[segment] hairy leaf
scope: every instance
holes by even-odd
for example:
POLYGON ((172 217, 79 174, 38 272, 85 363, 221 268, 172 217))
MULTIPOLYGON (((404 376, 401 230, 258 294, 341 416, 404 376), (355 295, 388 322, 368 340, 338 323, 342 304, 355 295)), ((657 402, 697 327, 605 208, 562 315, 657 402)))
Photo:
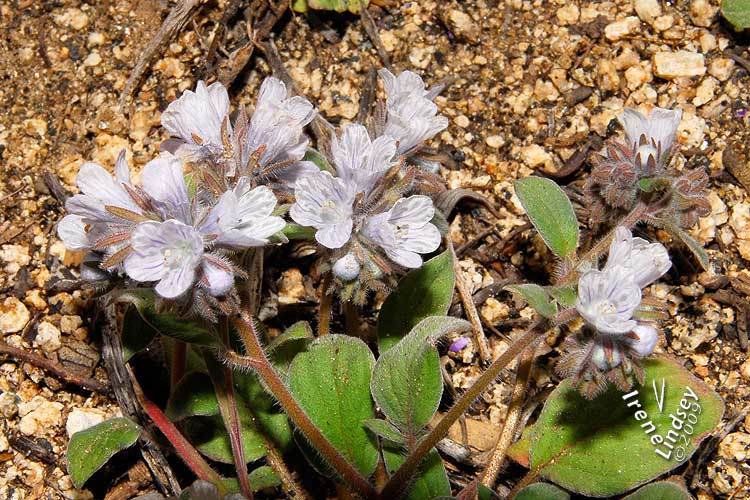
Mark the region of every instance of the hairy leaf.
POLYGON ((395 444, 402 444, 406 442, 405 438, 397 428, 385 420, 379 419, 369 419, 364 421, 364 425, 372 432, 376 435, 395 444))
MULTIPOLYGON (((443 496, 449 496, 451 493, 450 485, 444 465, 440 456, 436 449, 433 448, 424 458, 405 498, 408 500, 429 500, 443 496)), ((384 447, 383 451, 383 455, 387 471, 391 474, 396 471, 405 460, 402 450, 384 447)))
POLYGON ((592 401, 584 399, 567 380, 561 383, 547 399, 543 410, 531 433, 530 446, 530 466, 543 477, 567 489, 584 495, 601 497, 621 494, 653 479, 679 466, 687 460, 721 420, 724 408, 721 398, 709 387, 675 361, 665 358, 655 358, 644 361, 646 373, 645 384, 626 394, 612 388, 592 401))
POLYGON ((156 336, 158 332, 149 325, 141 316, 137 309, 133 306, 127 308, 127 310, 123 319, 121 331, 121 337, 123 356, 123 361, 126 363, 137 353, 146 348, 156 336))
POLYGON ((374 417, 374 411, 369 389, 374 357, 366 344, 359 339, 343 335, 328 335, 311 342, 308 352, 302 352, 295 357, 289 369, 289 389, 302 408, 331 443, 354 465, 366 476, 370 475, 377 465, 378 453, 374 438, 365 429, 363 422, 374 417))
POLYGON ((292 6, 293 10, 304 13, 308 11, 308 9, 321 10, 330 10, 338 12, 343 12, 348 11, 354 14, 358 14, 363 6, 366 8, 369 3, 369 0, 295 0, 292 6))
POLYGON ((372 394, 376 402, 389 421, 405 435, 414 438, 431 419, 438 407, 443 392, 443 382, 439 362, 439 356, 434 344, 439 338, 447 334, 469 330, 471 325, 465 320, 442 316, 433 316, 420 321, 399 343, 381 355, 375 366, 371 384, 372 394))
POLYGON ((579 236, 578 222, 572 205, 566 194, 553 180, 533 176, 517 180, 515 184, 515 191, 530 220, 552 252, 562 258, 571 257, 577 249, 579 236))
POLYGON ((635 492, 623 498, 623 500, 693 500, 692 496, 683 486, 671 481, 661 481, 649 484, 642 487, 635 492))
POLYGON ((121 417, 111 419, 74 434, 68 444, 67 453, 68 472, 74 485, 78 488, 82 488, 85 482, 98 470, 103 466, 117 453, 135 444, 141 432, 140 427, 128 418, 121 417))
POLYGON ((377 327, 380 353, 382 354, 392 347, 418 323, 426 317, 447 314, 452 300, 455 283, 452 256, 449 250, 446 251, 426 262, 422 267, 413 270, 402 279, 397 289, 387 297, 380 310, 377 327))
POLYGON ((509 285, 503 288, 519 295, 536 311, 541 315, 547 318, 553 318, 557 313, 557 305, 552 300, 549 293, 541 286, 534 284, 520 284, 516 285, 509 285))
POLYGON ((570 496, 568 493, 556 486, 545 483, 534 483, 520 490, 515 497, 516 500, 569 500, 570 496))
POLYGON ((721 8, 723 16, 738 30, 743 30, 750 27, 750 0, 723 0, 721 8))

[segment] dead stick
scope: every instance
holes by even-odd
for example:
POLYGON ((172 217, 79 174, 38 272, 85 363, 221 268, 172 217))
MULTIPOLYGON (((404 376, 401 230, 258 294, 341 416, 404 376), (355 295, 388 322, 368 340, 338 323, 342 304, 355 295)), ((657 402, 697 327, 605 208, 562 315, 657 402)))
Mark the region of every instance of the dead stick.
POLYGON ((451 251, 456 282, 456 286, 463 305, 464 311, 472 325, 474 341, 477 345, 481 359, 486 362, 492 358, 482 324, 471 294, 465 283, 462 270, 459 264, 452 242, 448 236, 446 236, 446 242, 451 251))
POLYGON ((379 35, 379 31, 374 21, 367 8, 363 6, 360 10, 360 16, 365 30, 378 53, 384 65, 388 70, 392 69, 390 58, 379 35))
POLYGON ((10 345, 4 342, 0 342, 0 355, 4 354, 16 359, 27 362, 52 374, 56 377, 66 382, 101 394, 111 398, 113 394, 110 387, 92 378, 79 376, 54 363, 54 362, 41 356, 10 345))

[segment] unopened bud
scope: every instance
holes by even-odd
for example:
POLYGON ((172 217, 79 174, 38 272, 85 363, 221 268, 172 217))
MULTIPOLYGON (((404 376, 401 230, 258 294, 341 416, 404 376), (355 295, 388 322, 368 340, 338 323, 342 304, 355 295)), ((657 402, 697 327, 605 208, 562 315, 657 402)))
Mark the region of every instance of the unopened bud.
POLYGON ((351 281, 358 277, 359 275, 361 267, 355 256, 351 252, 335 262, 332 269, 335 276, 345 281, 351 281))

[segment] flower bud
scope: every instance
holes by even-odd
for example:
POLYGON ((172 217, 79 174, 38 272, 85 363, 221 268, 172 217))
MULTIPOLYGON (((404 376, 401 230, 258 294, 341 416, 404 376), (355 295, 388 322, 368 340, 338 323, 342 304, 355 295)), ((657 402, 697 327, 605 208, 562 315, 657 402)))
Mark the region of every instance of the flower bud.
POLYGON ((345 281, 351 281, 358 277, 360 272, 361 267, 354 254, 348 253, 347 255, 337 260, 334 264, 332 269, 335 276, 345 281))

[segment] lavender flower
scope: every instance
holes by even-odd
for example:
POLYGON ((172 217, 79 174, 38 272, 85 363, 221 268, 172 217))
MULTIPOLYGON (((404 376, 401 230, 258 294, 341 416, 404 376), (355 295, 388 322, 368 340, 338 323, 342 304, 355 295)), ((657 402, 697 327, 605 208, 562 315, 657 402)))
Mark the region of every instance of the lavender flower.
POLYGON ((615 266, 622 266, 632 277, 635 284, 641 289, 651 284, 667 272, 672 265, 666 248, 658 243, 650 243, 644 239, 637 237, 633 237, 631 231, 624 227, 620 226, 615 229, 615 234, 609 250, 609 255, 605 269, 615 266))
POLYGON ((671 110, 655 107, 647 117, 634 109, 626 108, 618 118, 625 131, 627 140, 636 151, 636 161, 643 166, 650 162, 655 165, 663 165, 671 153, 676 136, 677 129, 680 123, 682 115, 682 110, 671 110))
POLYGON ((295 185, 295 201, 290 210, 290 217, 300 225, 317 228, 315 238, 320 244, 330 249, 341 248, 349 241, 353 226, 353 205, 355 194, 351 186, 347 185, 342 179, 333 177, 329 172, 319 171, 311 175, 300 178, 295 185))
POLYGON ((217 155, 223 150, 222 131, 222 126, 229 113, 229 97, 226 89, 221 83, 216 82, 207 87, 203 81, 198 81, 195 92, 186 90, 178 100, 171 102, 162 115, 161 120, 162 125, 174 139, 166 145, 168 150, 190 161, 200 161, 212 155, 217 155))
POLYGON ((422 264, 421 254, 429 253, 434 251, 440 246, 441 236, 436 226, 429 222, 434 216, 435 210, 430 197, 419 195, 415 195, 398 200, 390 210, 367 218, 361 233, 382 248, 391 260, 404 267, 411 268, 419 268, 422 264))
POLYGON ((448 118, 438 115, 437 107, 432 101, 439 90, 426 90, 425 85, 421 78, 413 72, 406 71, 396 76, 386 69, 380 69, 379 74, 384 83, 385 90, 387 95, 386 103, 387 115, 384 134, 392 137, 398 142, 398 152, 401 156, 414 154, 423 143, 433 137, 448 126, 448 118))
POLYGON ((368 194, 383 175, 392 165, 397 150, 395 141, 391 137, 383 136, 371 140, 365 127, 358 124, 350 124, 343 129, 340 142, 334 134, 332 139, 331 150, 336 170, 340 179, 354 194, 361 192, 368 194))

